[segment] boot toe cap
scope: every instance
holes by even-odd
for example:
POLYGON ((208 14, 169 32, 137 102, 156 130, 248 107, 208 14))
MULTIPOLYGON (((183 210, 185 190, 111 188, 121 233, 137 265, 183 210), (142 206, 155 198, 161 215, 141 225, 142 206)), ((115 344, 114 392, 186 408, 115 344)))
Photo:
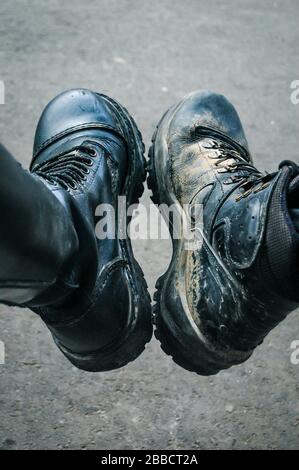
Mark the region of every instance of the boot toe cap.
POLYGON ((79 130, 96 127, 101 127, 113 130, 122 135, 122 127, 119 121, 111 103, 103 96, 86 89, 80 88, 66 91, 54 98, 45 108, 39 120, 35 136, 33 153, 35 155, 49 144, 64 136, 79 130))
POLYGON ((223 95, 207 90, 198 90, 187 95, 180 104, 175 114, 170 127, 171 133, 178 134, 184 133, 184 129, 190 132, 190 128, 194 129, 202 127, 224 134, 248 151, 248 144, 240 119, 234 107, 223 95))

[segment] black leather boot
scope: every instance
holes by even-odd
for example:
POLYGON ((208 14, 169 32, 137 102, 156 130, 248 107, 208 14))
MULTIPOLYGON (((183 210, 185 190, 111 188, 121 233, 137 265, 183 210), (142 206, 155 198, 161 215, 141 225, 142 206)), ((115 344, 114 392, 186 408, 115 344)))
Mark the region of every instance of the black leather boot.
POLYGON ((125 108, 111 98, 83 89, 66 91, 49 103, 39 121, 36 133, 30 174, 21 169, 11 157, 7 156, 8 166, 12 167, 10 177, 6 211, 12 216, 10 232, 4 231, 0 248, 1 265, 6 262, 8 268, 0 273, 0 299, 9 304, 27 306, 40 315, 49 328, 58 347, 73 364, 82 369, 90 371, 105 371, 123 366, 140 355, 152 335, 150 299, 141 269, 134 258, 129 238, 119 238, 118 215, 118 196, 125 196, 127 206, 137 202, 143 191, 143 182, 145 178, 144 147, 137 126, 125 108), (109 238, 97 239, 95 228, 97 223, 96 211, 99 204, 108 204, 115 209, 116 223, 112 214, 109 238), (12 219, 19 213, 22 217, 17 221, 12 219))
POLYGON ((241 123, 233 106, 222 96, 206 91, 191 93, 166 113, 158 125, 150 152, 150 174, 148 183, 153 192, 153 201, 158 204, 175 205, 178 214, 188 213, 192 230, 200 232, 201 243, 195 242, 193 250, 182 236, 174 238, 174 227, 172 227, 173 245, 173 256, 168 271, 158 280, 155 305, 156 336, 161 341, 162 347, 182 367, 203 375, 215 374, 220 370, 242 362, 249 358, 255 348, 273 328, 299 305, 299 284, 298 267, 299 239, 295 219, 298 209, 299 184, 298 167, 295 163, 285 161, 281 163, 277 172, 270 174, 261 173, 253 165, 241 123))

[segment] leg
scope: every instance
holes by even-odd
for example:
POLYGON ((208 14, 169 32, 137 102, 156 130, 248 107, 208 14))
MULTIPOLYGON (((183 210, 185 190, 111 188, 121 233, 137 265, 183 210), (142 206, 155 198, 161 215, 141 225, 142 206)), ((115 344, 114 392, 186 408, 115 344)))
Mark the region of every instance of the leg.
MULTIPOLYGON (((63 206, 46 186, 36 177, 23 169, 1 144, 0 146, 0 211, 2 219, 0 234, 0 301, 16 305, 28 303, 58 283, 59 279, 67 284, 68 273, 64 272, 66 267, 73 263, 78 251, 78 239, 72 220, 63 206)), ((67 294, 67 288, 63 294, 67 294)))

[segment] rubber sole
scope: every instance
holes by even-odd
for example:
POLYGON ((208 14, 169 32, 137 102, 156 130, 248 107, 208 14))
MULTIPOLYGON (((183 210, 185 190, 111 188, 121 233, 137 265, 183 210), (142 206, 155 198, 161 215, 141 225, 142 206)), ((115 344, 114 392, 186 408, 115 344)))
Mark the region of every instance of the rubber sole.
MULTIPOLYGON (((170 267, 169 267, 168 271, 158 278, 155 286, 156 290, 154 294, 154 304, 152 309, 153 313, 154 334, 156 339, 159 341, 162 351, 169 356, 170 356, 175 363, 186 370, 197 373, 199 375, 210 375, 216 372, 209 373, 198 367, 198 365, 192 363, 188 357, 188 355, 181 347, 179 342, 171 330, 168 326, 168 322, 164 320, 163 310, 161 306, 164 293, 164 286, 170 267)), ((155 169, 155 153, 154 149, 155 145, 155 140, 160 123, 159 123, 152 137, 152 144, 149 150, 148 157, 148 166, 147 164, 148 173, 147 184, 152 193, 151 199, 156 206, 164 203, 159 193, 157 182, 157 177, 155 169)), ((172 262, 170 264, 171 267, 172 262)))
MULTIPOLYGON (((119 240, 123 258, 127 261, 127 278, 131 288, 132 302, 133 307, 130 313, 130 319, 124 335, 113 343, 103 349, 86 354, 75 354, 70 351, 64 349, 61 345, 56 343, 59 348, 69 361, 79 368, 91 372, 99 372, 117 369, 122 367, 133 361, 142 354, 145 348, 146 344, 150 342, 153 333, 151 305, 151 299, 148 291, 148 287, 141 268, 134 257, 130 240, 127 238, 123 240, 119 240)), ((99 95, 107 100, 114 108, 126 131, 128 150, 130 157, 130 166, 125 185, 124 193, 127 198, 127 205, 137 204, 144 191, 144 184, 146 177, 146 162, 144 154, 145 148, 141 134, 133 118, 126 109, 116 101, 105 95, 99 95)))

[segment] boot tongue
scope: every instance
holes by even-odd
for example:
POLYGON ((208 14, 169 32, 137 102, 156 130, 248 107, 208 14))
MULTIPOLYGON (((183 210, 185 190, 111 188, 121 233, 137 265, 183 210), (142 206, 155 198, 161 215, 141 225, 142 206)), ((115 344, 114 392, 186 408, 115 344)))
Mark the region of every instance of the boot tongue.
POLYGON ((289 213, 294 226, 297 232, 299 232, 299 175, 296 175, 292 180, 290 183, 288 191, 288 198, 287 198, 289 213))

